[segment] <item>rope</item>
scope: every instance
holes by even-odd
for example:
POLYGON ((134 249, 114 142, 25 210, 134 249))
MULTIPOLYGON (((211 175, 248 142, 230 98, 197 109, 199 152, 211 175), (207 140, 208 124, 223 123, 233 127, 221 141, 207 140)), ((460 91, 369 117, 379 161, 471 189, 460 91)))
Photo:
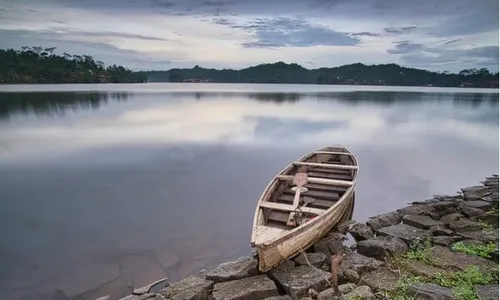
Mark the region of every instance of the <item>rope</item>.
MULTIPOLYGON (((309 265, 307 266, 313 267, 309 261, 307 256, 303 249, 300 246, 299 248, 300 252, 303 256, 304 255, 306 262, 309 265)), ((329 278, 325 276, 324 278, 329 285, 330 285, 331 287, 332 283, 329 278)))

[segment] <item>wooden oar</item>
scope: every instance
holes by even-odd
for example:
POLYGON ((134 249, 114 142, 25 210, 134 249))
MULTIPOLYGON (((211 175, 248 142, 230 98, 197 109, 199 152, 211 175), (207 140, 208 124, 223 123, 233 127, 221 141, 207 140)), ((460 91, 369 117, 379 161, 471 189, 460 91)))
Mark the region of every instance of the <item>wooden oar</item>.
MULTIPOLYGON (((308 177, 307 173, 296 173, 294 176, 293 180, 293 184, 296 185, 295 195, 294 197, 293 206, 296 210, 298 208, 300 200, 300 195, 302 191, 303 186, 308 183, 308 177)), ((290 212, 289 217, 287 223, 288 226, 295 226, 296 224, 295 219, 294 221, 295 212, 290 212)))

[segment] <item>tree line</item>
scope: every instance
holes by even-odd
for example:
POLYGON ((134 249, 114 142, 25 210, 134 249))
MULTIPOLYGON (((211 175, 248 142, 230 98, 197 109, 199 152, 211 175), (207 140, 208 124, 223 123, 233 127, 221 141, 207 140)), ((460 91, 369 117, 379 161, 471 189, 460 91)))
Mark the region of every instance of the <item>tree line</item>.
POLYGON ((141 74, 125 68, 123 66, 111 65, 106 67, 103 62, 95 60, 92 56, 86 55, 73 55, 66 53, 59 55, 55 54, 56 47, 44 48, 36 46, 32 47, 25 46, 20 50, 10 49, 4 50, 0 50, 0 83, 108 83, 130 83, 143 82, 147 79, 141 74))
POLYGON ((491 73, 487 68, 463 70, 457 73, 443 72, 436 72, 420 69, 403 67, 396 64, 367 65, 360 63, 351 64, 332 68, 307 69, 295 63, 288 64, 283 62, 279 62, 271 64, 262 64, 239 70, 225 69, 220 70, 203 68, 198 66, 190 69, 171 69, 167 71, 146 71, 140 73, 147 77, 149 82, 208 82, 231 83, 277 83, 328 84, 363 85, 423 86, 456 87, 498 87, 499 73, 491 73))

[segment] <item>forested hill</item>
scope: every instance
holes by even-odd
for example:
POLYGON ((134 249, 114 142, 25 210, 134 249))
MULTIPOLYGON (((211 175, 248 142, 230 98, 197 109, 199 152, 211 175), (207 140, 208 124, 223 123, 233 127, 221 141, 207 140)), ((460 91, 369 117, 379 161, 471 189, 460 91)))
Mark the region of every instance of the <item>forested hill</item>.
POLYGON ((129 83, 144 82, 146 79, 142 74, 134 72, 121 66, 114 65, 106 67, 103 62, 94 60, 93 57, 87 55, 81 56, 64 53, 62 56, 54 54, 55 47, 51 48, 31 47, 24 47, 19 51, 12 49, 0 50, 0 83, 99 83, 103 82, 120 83, 129 83))
POLYGON ((455 74, 447 72, 435 72, 419 69, 402 67, 396 64, 366 65, 359 63, 330 68, 307 69, 297 64, 288 64, 281 62, 272 64, 263 64, 239 70, 223 69, 224 70, 208 69, 197 66, 191 69, 173 69, 166 71, 148 71, 139 73, 147 77, 149 82, 208 82, 231 83, 293 83, 316 84, 379 85, 408 86, 417 86, 472 87, 498 87, 499 73, 491 73, 486 69, 467 69, 455 74))

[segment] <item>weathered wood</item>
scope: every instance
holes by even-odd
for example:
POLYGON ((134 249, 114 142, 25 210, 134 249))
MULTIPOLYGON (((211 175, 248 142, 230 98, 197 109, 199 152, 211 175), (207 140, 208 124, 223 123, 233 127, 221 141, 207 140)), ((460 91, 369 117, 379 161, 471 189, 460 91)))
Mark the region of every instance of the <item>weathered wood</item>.
POLYGON ((332 168, 343 169, 354 170, 358 169, 358 166, 347 165, 333 164, 325 163, 321 163, 303 162, 297 161, 292 163, 295 165, 304 166, 313 166, 327 168, 332 168))
MULTIPOLYGON (((310 197, 326 199, 336 201, 340 199, 340 194, 335 192, 329 192, 314 190, 308 190, 308 191, 300 195, 305 196, 310 196, 310 197)), ((280 197, 280 198, 285 195, 293 195, 293 191, 289 190, 285 190, 281 196, 280 197)))
MULTIPOLYGON (((268 208, 270 209, 283 211, 292 212, 298 211, 298 209, 294 207, 294 205, 285 204, 279 203, 268 202, 264 202, 260 204, 260 207, 264 208, 268 208)), ((300 210, 301 211, 305 213, 309 213, 319 215, 323 214, 326 210, 321 209, 306 207, 301 207, 300 210)))
POLYGON ((314 151, 313 154, 323 154, 340 155, 352 155, 352 153, 348 152, 338 152, 322 151, 314 151))
POLYGON ((357 182, 358 166, 356 158, 346 149, 340 146, 322 148, 318 152, 338 152, 346 155, 327 153, 309 153, 298 160, 298 164, 292 163, 279 172, 265 189, 259 200, 254 218, 251 241, 252 246, 256 248, 260 271, 265 272, 278 265, 281 261, 294 256, 310 246, 341 221, 348 217, 352 217, 354 188, 357 182), (307 173, 307 184, 302 185, 309 190, 299 193, 298 207, 292 189, 292 181, 297 173, 307 173), (285 226, 290 220, 290 213, 301 211, 306 214, 298 214, 293 217, 293 226, 285 226), (303 201, 314 197, 314 201, 303 201), (317 215, 309 218, 308 214, 317 215), (339 169, 330 166, 341 166, 339 169), (322 178, 314 175, 329 177, 322 178), (264 211, 268 217, 263 216, 264 211))
MULTIPOLYGON (((313 177, 309 177, 307 182, 315 183, 332 185, 341 186, 351 186, 353 185, 353 181, 336 180, 332 179, 317 178, 313 177)), ((278 175, 276 178, 280 180, 293 180, 293 176, 285 175, 278 175)))
MULTIPOLYGON (((317 206, 319 206, 324 209, 326 209, 330 207, 334 204, 335 204, 335 201, 323 200, 315 198, 315 201, 312 203, 308 205, 312 207, 317 206)), ((293 196, 289 195, 283 195, 277 199, 280 201, 288 203, 293 203, 293 196)))

